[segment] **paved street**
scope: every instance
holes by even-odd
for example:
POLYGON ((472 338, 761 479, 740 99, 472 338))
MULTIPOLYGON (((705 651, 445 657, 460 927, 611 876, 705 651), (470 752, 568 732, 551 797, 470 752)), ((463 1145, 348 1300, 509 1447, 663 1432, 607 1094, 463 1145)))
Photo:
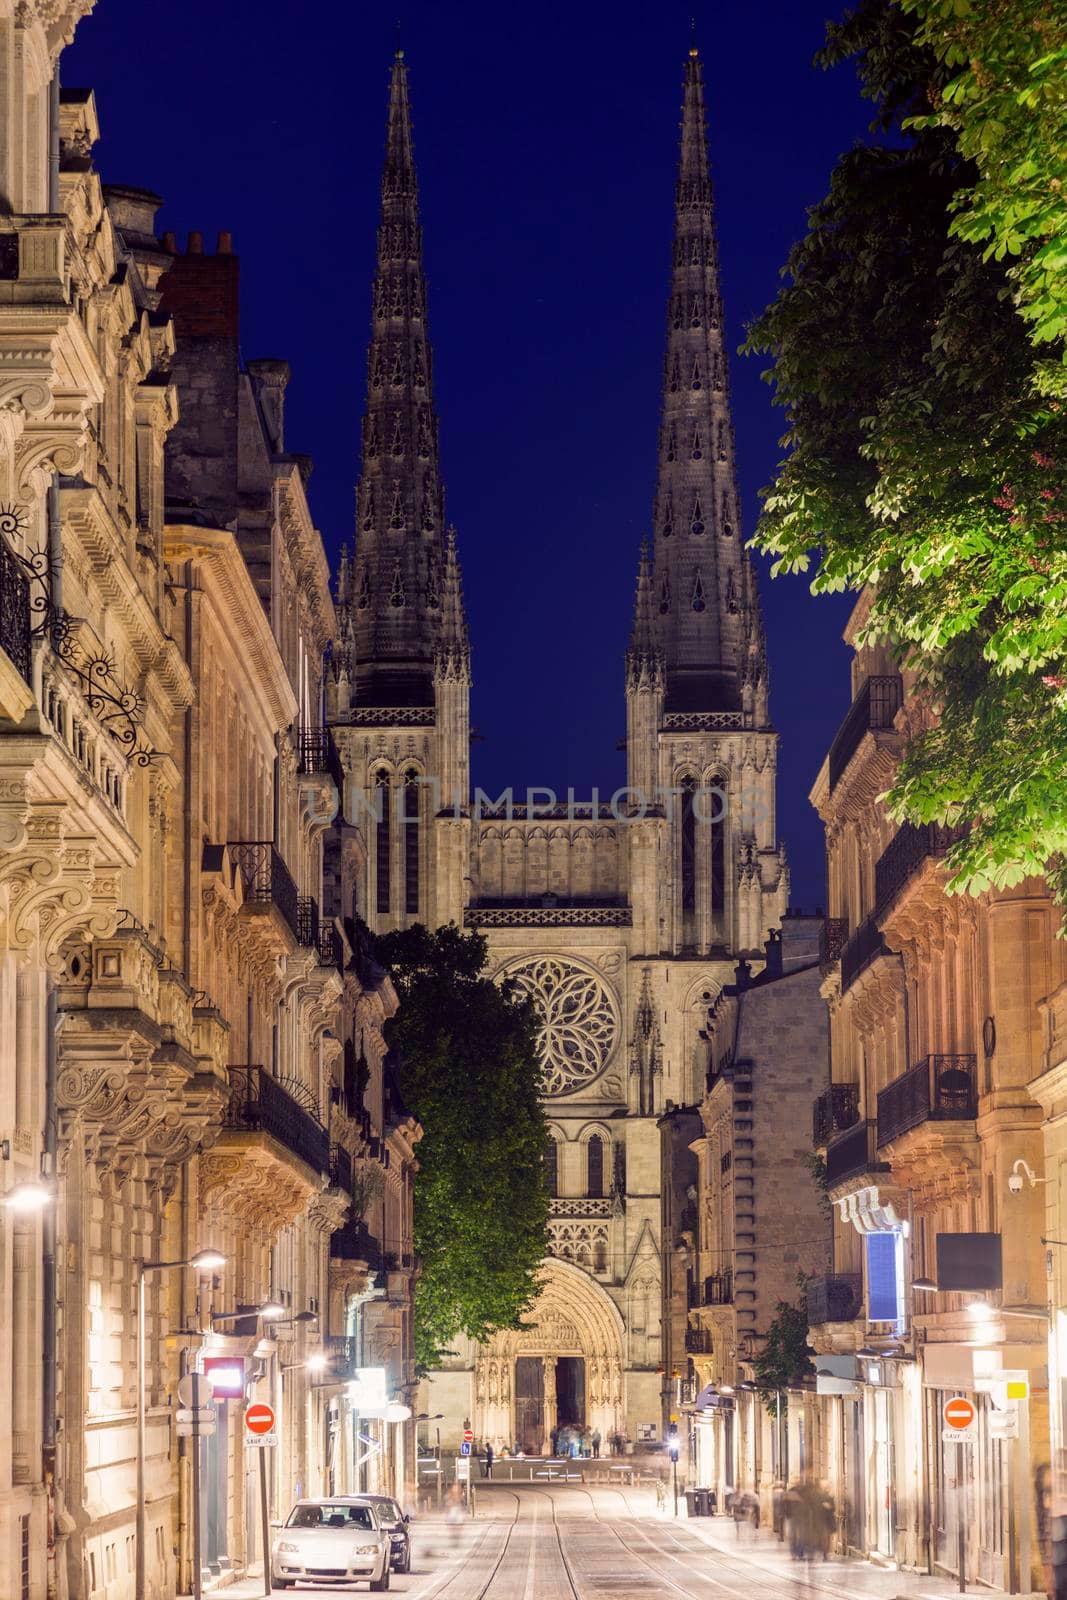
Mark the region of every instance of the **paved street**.
MULTIPOLYGON (((588 1600, 609 1595, 614 1600, 845 1600, 945 1600, 958 1593, 955 1583, 885 1571, 863 1562, 837 1561, 798 1567, 771 1535, 740 1539, 727 1519, 688 1521, 656 1513, 653 1498, 647 1491, 592 1486, 496 1483, 476 1486, 476 1516, 453 1528, 435 1517, 420 1518, 415 1525, 413 1573, 392 1578, 390 1592, 420 1600, 588 1600)), ((255 1581, 220 1591, 229 1600, 249 1600, 263 1592, 255 1581)), ((297 1592, 335 1595, 354 1592, 319 1588, 297 1592)))

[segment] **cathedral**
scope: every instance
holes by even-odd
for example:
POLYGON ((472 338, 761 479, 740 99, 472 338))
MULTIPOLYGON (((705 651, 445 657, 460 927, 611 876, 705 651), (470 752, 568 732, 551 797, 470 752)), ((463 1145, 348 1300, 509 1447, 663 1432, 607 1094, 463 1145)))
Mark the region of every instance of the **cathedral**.
MULTIPOLYGON (((443 1416, 442 1441, 453 1445, 468 1422, 479 1440, 546 1454, 555 1428, 567 1424, 638 1441, 662 1438, 667 1394, 661 1327, 664 1239, 660 1116, 670 1107, 695 1105, 705 1093, 707 1013, 743 959, 755 970, 787 907, 788 875, 775 824, 776 734, 770 722, 765 642, 755 576, 742 542, 700 58, 694 47, 686 61, 652 535, 639 555, 632 634, 625 662, 627 789, 603 803, 530 806, 471 790, 469 702, 472 666, 456 534, 445 518, 406 66, 401 52, 392 66, 354 551, 343 558, 338 584, 339 647, 328 692, 329 720, 345 771, 346 818, 368 837, 367 903, 357 908, 375 930, 453 922, 486 935, 494 976, 514 978, 537 1004, 549 1133, 550 1239, 539 1300, 522 1328, 461 1349, 424 1387, 422 1410, 443 1416)), ((739 1323, 755 1259, 739 1251, 735 1263, 739 1323)))

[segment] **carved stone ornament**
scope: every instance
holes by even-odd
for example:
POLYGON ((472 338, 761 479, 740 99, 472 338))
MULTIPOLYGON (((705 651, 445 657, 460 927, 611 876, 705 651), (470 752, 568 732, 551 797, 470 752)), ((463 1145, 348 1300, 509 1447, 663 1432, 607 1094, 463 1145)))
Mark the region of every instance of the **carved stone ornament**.
POLYGON ((619 1017, 613 996, 595 972, 567 958, 549 955, 523 959, 504 968, 501 977, 514 981, 519 993, 532 999, 540 1020, 539 1045, 542 1061, 542 1087, 547 1096, 563 1095, 589 1084, 605 1069, 619 1038, 619 1017))

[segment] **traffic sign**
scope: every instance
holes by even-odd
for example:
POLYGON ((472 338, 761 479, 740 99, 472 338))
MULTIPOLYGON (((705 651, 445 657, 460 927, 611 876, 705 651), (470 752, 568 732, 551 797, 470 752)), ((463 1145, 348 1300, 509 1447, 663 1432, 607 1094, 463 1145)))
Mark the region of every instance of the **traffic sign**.
POLYGON ((193 1422, 189 1421, 178 1421, 176 1425, 176 1435, 181 1438, 203 1438, 215 1436, 216 1431, 216 1425, 212 1411, 210 1421, 193 1422))
POLYGON ((252 1447, 274 1447, 277 1443, 277 1434, 273 1431, 263 1434, 251 1434, 246 1432, 246 1444, 252 1447))
POLYGON ((215 1423, 216 1415, 214 1406, 208 1405, 195 1408, 179 1408, 176 1413, 176 1422, 181 1423, 199 1424, 208 1423, 215 1423))
POLYGON ((212 1387, 204 1376, 195 1372, 190 1372, 181 1377, 177 1386, 178 1398, 181 1405, 187 1408, 194 1408, 208 1405, 212 1398, 212 1387))
POLYGON ((275 1414, 273 1408, 264 1402, 253 1402, 246 1409, 244 1419, 246 1432, 252 1439, 258 1439, 272 1432, 275 1426, 275 1414))
POLYGON ((944 1442, 959 1443, 975 1442, 977 1436, 977 1415, 974 1403, 965 1397, 954 1397, 944 1402, 942 1415, 944 1424, 942 1436, 944 1442))
POLYGON ((473 1442, 474 1436, 473 1430, 470 1428, 465 1428, 463 1431, 463 1441, 469 1444, 473 1442))
POLYGON ((455 1478, 456 1482, 469 1482, 470 1478, 470 1459, 457 1458, 455 1465, 455 1478))
POLYGON ((467 1458, 471 1455, 472 1445, 470 1441, 464 1440, 461 1445, 460 1451, 461 1457, 467 1458))

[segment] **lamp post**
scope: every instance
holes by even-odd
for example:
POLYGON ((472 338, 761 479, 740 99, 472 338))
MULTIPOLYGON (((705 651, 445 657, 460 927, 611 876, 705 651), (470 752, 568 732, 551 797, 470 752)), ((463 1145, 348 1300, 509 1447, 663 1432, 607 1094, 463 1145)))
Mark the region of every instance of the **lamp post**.
MULTIPOLYGON (((145 1293, 146 1277, 149 1272, 174 1270, 191 1266, 202 1272, 212 1271, 223 1266, 226 1258, 215 1250, 201 1250, 191 1257, 173 1261, 142 1261, 138 1263, 137 1298, 137 1388, 136 1471, 135 1600, 146 1600, 146 1547, 145 1532, 146 1510, 145 1483, 146 1448, 146 1398, 145 1293)), ((194 1551, 194 1560, 199 1560, 198 1551, 194 1551)), ((194 1518, 199 1509, 194 1506, 194 1518)))

